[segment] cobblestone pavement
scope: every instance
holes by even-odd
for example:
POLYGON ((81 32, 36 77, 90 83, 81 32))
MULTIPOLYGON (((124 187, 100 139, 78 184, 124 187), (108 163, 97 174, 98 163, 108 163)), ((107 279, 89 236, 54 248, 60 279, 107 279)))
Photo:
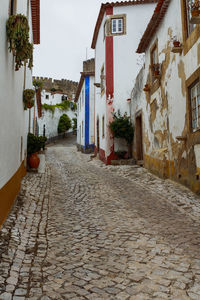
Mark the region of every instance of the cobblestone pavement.
POLYGON ((132 166, 106 166, 97 160, 91 160, 89 156, 76 151, 75 146, 60 143, 47 149, 47 158, 48 162, 45 174, 37 174, 29 173, 24 180, 18 200, 0 233, 0 299, 7 300, 40 299, 44 300, 53 299, 96 299, 134 300, 165 299, 179 300, 194 299, 200 299, 200 199, 187 189, 177 184, 162 180, 150 174, 143 169, 132 166))

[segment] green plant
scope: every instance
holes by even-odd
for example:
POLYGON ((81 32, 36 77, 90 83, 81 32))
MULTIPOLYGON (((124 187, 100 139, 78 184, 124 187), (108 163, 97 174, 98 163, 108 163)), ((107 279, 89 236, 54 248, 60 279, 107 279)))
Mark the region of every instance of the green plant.
POLYGON ((113 120, 109 125, 114 137, 119 138, 124 138, 126 141, 129 146, 132 143, 134 134, 134 128, 130 121, 130 117, 127 116, 127 113, 126 113, 122 116, 119 110, 118 111, 118 112, 113 114, 113 120))
POLYGON ((47 111, 48 110, 52 112, 52 116, 54 113, 56 108, 57 108, 61 111, 68 111, 70 107, 70 101, 66 100, 61 103, 53 105, 47 104, 43 104, 42 107, 44 109, 47 111))
POLYGON ((72 127, 74 131, 77 130, 77 118, 74 118, 72 119, 73 123, 73 127, 72 127))
POLYGON ((31 69, 33 66, 33 46, 34 45, 29 42, 29 28, 28 21, 27 17, 21 14, 16 14, 18 15, 11 15, 7 21, 6 26, 7 38, 9 42, 9 47, 10 53, 12 50, 15 57, 15 70, 17 71, 28 59, 29 61, 28 67, 31 69))
POLYGON ((40 151, 42 147, 44 150, 46 139, 47 141, 47 138, 42 136, 38 137, 33 134, 29 133, 27 139, 27 151, 28 155, 32 155, 30 154, 40 151))
POLYGON ((41 91, 43 89, 44 81, 43 80, 35 79, 33 81, 33 86, 36 88, 40 88, 41 91))
POLYGON ((34 106, 34 99, 35 91, 32 89, 26 89, 23 91, 23 95, 24 109, 27 110, 25 109, 30 108, 34 106))
POLYGON ((77 104, 75 102, 71 102, 71 109, 72 111, 76 111, 77 109, 77 104))
POLYGON ((71 120, 68 116, 69 115, 64 114, 60 117, 58 125, 58 133, 63 133, 70 129, 72 127, 71 120))

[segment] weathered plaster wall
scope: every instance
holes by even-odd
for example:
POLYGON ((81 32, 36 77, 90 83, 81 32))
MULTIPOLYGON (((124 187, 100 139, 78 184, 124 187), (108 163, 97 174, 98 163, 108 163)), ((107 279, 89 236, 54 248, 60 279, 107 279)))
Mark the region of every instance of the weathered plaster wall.
MULTIPOLYGON (((145 166, 154 172, 164 177, 170 177, 183 183, 194 189, 195 191, 200 190, 196 174, 197 170, 197 163, 199 152, 199 147, 193 145, 200 143, 200 139, 197 138, 198 133, 192 134, 188 125, 189 107, 188 103, 186 81, 198 69, 198 41, 186 54, 172 53, 172 37, 177 36, 178 40, 183 43, 182 31, 181 10, 180 1, 171 1, 167 12, 164 19, 152 40, 145 54, 145 67, 142 78, 137 79, 142 83, 139 88, 136 83, 132 95, 132 117, 134 121, 136 113, 141 109, 143 116, 143 138, 144 158, 145 166), (157 85, 157 89, 150 81, 149 71, 150 61, 150 51, 156 39, 158 46, 159 63, 161 64, 161 77, 157 85), (152 86, 149 92, 142 91, 142 88, 147 82, 152 86), (181 141, 176 138, 180 136, 183 137, 181 141), (176 18, 173 17, 176 10, 176 18)), ((136 148, 132 149, 136 154, 136 148)))

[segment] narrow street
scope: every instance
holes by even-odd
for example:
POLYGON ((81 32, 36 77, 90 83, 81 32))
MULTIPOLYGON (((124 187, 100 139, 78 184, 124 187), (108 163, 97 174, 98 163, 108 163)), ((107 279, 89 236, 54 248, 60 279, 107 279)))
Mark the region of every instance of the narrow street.
POLYGON ((106 166, 96 159, 91 160, 89 155, 85 155, 77 151, 73 138, 69 140, 49 146, 46 152, 47 165, 45 174, 28 173, 24 180, 18 200, 0 233, 0 299, 5 300, 40 299, 44 300, 53 299, 96 299, 146 300, 153 299, 171 299, 175 300, 200 299, 200 199, 187 189, 175 183, 157 178, 143 169, 132 166, 106 166))

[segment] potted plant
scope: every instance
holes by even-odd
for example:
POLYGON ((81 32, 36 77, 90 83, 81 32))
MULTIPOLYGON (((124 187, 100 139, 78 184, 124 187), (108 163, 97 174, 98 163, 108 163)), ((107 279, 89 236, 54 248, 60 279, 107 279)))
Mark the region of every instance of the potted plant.
POLYGON ((33 107, 34 105, 34 99, 35 91, 32 89, 25 89, 23 93, 23 97, 24 107, 25 111, 27 108, 29 109, 33 107))
POLYGON ((179 40, 178 40, 176 36, 174 36, 173 39, 173 46, 177 48, 177 47, 181 47, 179 46, 181 45, 179 40))
POLYGON ((29 60, 29 62, 28 67, 31 69, 33 65, 33 46, 34 45, 29 42, 29 28, 28 21, 27 17, 21 14, 16 14, 18 15, 11 15, 7 21, 6 25, 6 29, 7 37, 9 43, 9 47, 10 53, 12 50, 14 57, 15 55, 15 70, 18 71, 21 66, 29 60))
POLYGON ((195 17, 200 15, 200 1, 198 0, 192 0, 191 3, 191 13, 192 17, 195 17))
POLYGON ((146 83, 143 90, 146 92, 148 92, 150 89, 150 87, 148 83, 146 83))
POLYGON ((160 64, 158 63, 154 64, 153 63, 152 70, 153 74, 155 77, 160 75, 160 64))
POLYGON ((28 162, 30 167, 36 169, 37 169, 40 163, 40 159, 37 154, 41 149, 42 147, 44 150, 46 139, 47 141, 46 137, 40 136, 42 137, 38 137, 33 134, 29 133, 28 136, 27 140, 27 144, 28 162))

